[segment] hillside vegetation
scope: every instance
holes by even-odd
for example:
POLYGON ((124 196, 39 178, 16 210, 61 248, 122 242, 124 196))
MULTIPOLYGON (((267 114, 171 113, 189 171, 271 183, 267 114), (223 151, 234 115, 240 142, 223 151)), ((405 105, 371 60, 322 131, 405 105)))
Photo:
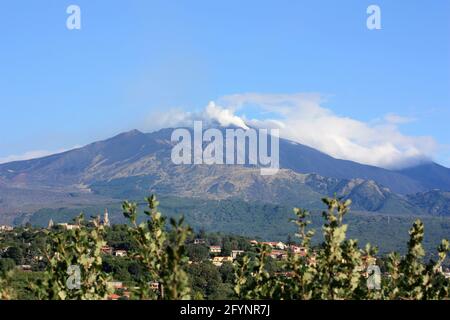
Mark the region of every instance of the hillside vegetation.
MULTIPOLYGON (((294 235, 295 228, 290 221, 292 217, 292 207, 303 207, 311 209, 311 220, 313 228, 319 229, 322 225, 321 202, 303 202, 280 205, 257 202, 249 202, 239 199, 209 200, 174 197, 161 197, 161 209, 165 216, 176 218, 184 216, 187 223, 195 230, 203 229, 209 232, 221 232, 227 234, 241 235, 264 240, 285 241, 288 235, 294 235)), ((384 214, 355 211, 352 203, 352 211, 345 216, 349 224, 348 233, 350 237, 358 239, 363 242, 369 242, 380 247, 380 254, 392 251, 405 252, 404 244, 407 240, 407 232, 414 221, 419 218, 425 223, 427 231, 424 240, 424 245, 428 252, 435 248, 441 240, 450 234, 450 217, 444 216, 384 214)), ((81 206, 71 208, 43 209, 39 210, 30 216, 26 215, 16 219, 15 223, 19 225, 28 222, 35 226, 46 227, 51 219, 56 223, 70 222, 82 211, 87 216, 94 216, 108 208, 112 223, 119 224, 127 223, 122 214, 121 203, 117 202, 109 204, 85 207, 81 206)), ((321 234, 317 233, 312 240, 314 244, 322 240, 321 234)), ((137 202, 141 210, 146 206, 146 202, 137 202)), ((140 214, 137 219, 141 221, 146 217, 140 214)))
MULTIPOLYGON (((301 209, 294 209, 295 217, 292 221, 296 227, 296 244, 302 254, 288 250, 285 257, 274 265, 271 257, 273 249, 265 244, 259 244, 253 249, 243 253, 224 274, 232 285, 222 289, 228 298, 253 299, 448 299, 450 294, 450 280, 442 273, 450 246, 448 240, 443 239, 429 261, 424 263, 425 251, 423 247, 424 223, 417 219, 410 228, 405 254, 391 253, 381 260, 377 248, 368 244, 361 246, 357 240, 348 239, 346 219, 349 210, 350 200, 341 201, 335 198, 325 198, 326 211, 322 212, 323 224, 321 230, 314 231, 310 227, 309 213, 301 209), (315 232, 321 232, 323 240, 314 245, 312 241, 315 232)), ((183 218, 171 219, 168 226, 165 218, 158 210, 159 203, 153 195, 147 199, 148 208, 143 212, 143 222, 138 221, 140 209, 138 204, 126 201, 122 205, 122 213, 129 223, 121 237, 131 238, 130 257, 145 276, 137 278, 138 286, 131 290, 127 297, 133 299, 191 299, 214 298, 196 284, 199 279, 195 268, 212 266, 207 261, 199 258, 202 254, 197 250, 188 254, 188 243, 192 235, 192 229, 184 224, 183 218)), ((37 278, 28 278, 30 285, 20 289, 29 291, 38 299, 108 299, 113 291, 111 274, 104 269, 105 256, 102 250, 107 244, 107 231, 109 227, 100 222, 99 217, 87 222, 80 215, 71 229, 53 228, 43 231, 46 236, 42 252, 44 269, 37 278), (69 272, 75 266, 79 273, 76 282, 67 282, 76 274, 69 272)), ((8 267, 0 279, 0 300, 18 297, 17 288, 11 285, 14 281, 8 267)), ((17 251, 13 256, 9 250, 9 257, 20 257, 17 251)))
MULTIPOLYGON (((95 142, 80 148, 38 159, 0 164, 0 224, 10 224, 23 212, 29 215, 41 209, 49 208, 53 209, 105 205, 125 199, 140 199, 151 192, 167 197, 173 195, 185 198, 222 201, 237 198, 251 203, 258 202, 284 206, 299 206, 314 210, 320 205, 321 198, 335 196, 353 200, 352 210, 390 214, 449 216, 450 169, 431 162, 399 171, 389 170, 333 158, 312 148, 280 138, 280 170, 275 176, 260 176, 260 167, 245 165, 176 165, 171 160, 171 151, 174 145, 170 138, 173 129, 167 128, 151 133, 143 133, 136 130, 120 134, 107 140, 95 142)), ((238 150, 236 145, 235 155, 248 150, 238 150)), ((227 128, 218 127, 221 131, 227 128)))

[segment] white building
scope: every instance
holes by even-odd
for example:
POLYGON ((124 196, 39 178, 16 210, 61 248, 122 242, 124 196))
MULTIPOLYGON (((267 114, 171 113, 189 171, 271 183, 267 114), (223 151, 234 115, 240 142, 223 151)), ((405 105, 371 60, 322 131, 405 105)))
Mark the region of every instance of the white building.
POLYGON ((81 227, 78 225, 74 225, 66 223, 59 223, 58 226, 60 226, 67 230, 71 230, 78 229, 81 227))
POLYGON ((231 253, 231 257, 234 259, 236 259, 238 255, 242 254, 245 252, 242 250, 232 250, 231 253))
POLYGON ((13 227, 12 226, 4 225, 0 225, 0 232, 5 232, 14 230, 13 229, 13 227))
POLYGON ((221 253, 222 249, 221 250, 221 246, 210 246, 210 253, 221 253))
POLYGON ((123 257, 127 256, 127 251, 125 250, 116 250, 114 253, 115 256, 119 257, 123 257))

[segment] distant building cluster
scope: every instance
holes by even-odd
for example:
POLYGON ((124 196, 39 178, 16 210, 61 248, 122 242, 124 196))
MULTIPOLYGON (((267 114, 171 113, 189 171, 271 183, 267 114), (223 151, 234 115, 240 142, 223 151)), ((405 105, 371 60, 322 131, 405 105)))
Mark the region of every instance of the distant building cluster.
MULTIPOLYGON (((225 263, 234 263, 235 261, 240 255, 245 254, 245 250, 241 250, 235 249, 230 251, 228 255, 221 255, 224 251, 223 247, 219 245, 207 245, 207 241, 205 239, 197 238, 191 242, 195 245, 202 245, 207 246, 210 256, 210 260, 212 264, 218 267, 222 266, 225 263)), ((289 253, 291 253, 295 255, 306 256, 307 252, 305 248, 295 245, 289 245, 282 242, 259 242, 255 240, 251 240, 249 243, 253 246, 260 245, 265 245, 271 248, 270 256, 274 259, 279 260, 287 258, 289 253)), ((127 299, 130 297, 130 289, 124 286, 122 282, 114 281, 109 284, 115 289, 115 293, 110 295, 108 299, 112 300, 127 299)), ((128 252, 125 250, 117 250, 108 245, 101 248, 102 253, 119 257, 124 257, 128 256, 128 252)), ((149 285, 151 289, 157 291, 161 290, 159 283, 155 282, 150 282, 149 285)), ((285 276, 290 276, 289 271, 278 275, 285 276)), ((195 262, 189 261, 189 265, 195 262)))
MULTIPOLYGON (((66 230, 75 230, 80 228, 80 225, 76 224, 63 223, 59 223, 56 225, 63 228, 66 230)), ((110 227, 110 223, 108 210, 106 208, 101 223, 104 226, 110 227)), ((47 227, 49 229, 53 228, 55 225, 53 219, 50 219, 47 227)))
MULTIPOLYGON (((314 251, 308 253, 308 249, 296 244, 272 241, 261 242, 256 240, 246 240, 247 243, 234 246, 231 250, 225 246, 199 238, 195 238, 190 244, 202 246, 207 249, 207 258, 214 266, 219 267, 226 263, 233 264, 242 255, 247 252, 241 248, 249 248, 252 246, 265 246, 269 248, 268 255, 273 259, 279 261, 287 259, 290 257, 305 257, 305 263, 313 266, 316 262, 316 255, 314 251)), ((112 281, 108 284, 114 289, 114 293, 107 297, 111 300, 130 299, 131 292, 140 288, 129 288, 119 281, 112 281)), ((120 258, 131 257, 130 253, 122 248, 116 248, 107 244, 101 248, 102 254, 114 256, 120 258)), ((368 277, 367 271, 370 266, 376 265, 376 258, 371 256, 364 256, 362 265, 358 267, 358 271, 368 277)), ((68 230, 75 230, 80 228, 79 224, 61 223, 56 224, 50 219, 48 227, 51 228, 58 226, 68 230)), ((163 292, 162 286, 157 282, 148 282, 149 288, 155 291, 163 292)), ((22 272, 33 272, 32 266, 27 264, 22 264, 15 267, 22 272)), ((110 226, 108 211, 106 209, 103 218, 100 223, 105 226, 110 226)), ((0 225, 0 232, 10 232, 14 230, 13 226, 4 225, 0 225)), ((275 273, 275 274, 282 277, 291 277, 293 272, 284 271, 275 273)), ((450 279, 450 269, 439 270, 446 278, 450 279)), ((37 255, 32 258, 34 262, 44 260, 43 256, 37 255)), ((0 254, 5 253, 9 247, 0 248, 0 254)), ((189 264, 198 263, 198 262, 189 261, 189 264)), ((26 244, 31 246, 31 243, 26 244)))
MULTIPOLYGON (((288 258, 288 252, 292 252, 293 254, 302 256, 306 256, 307 252, 305 248, 295 245, 288 245, 282 242, 259 242, 256 240, 251 240, 250 243, 253 246, 260 245, 258 244, 269 246, 271 249, 270 256, 274 259, 279 260, 288 258)), ((224 249, 218 245, 210 245, 209 248, 209 252, 212 257, 210 260, 214 265, 219 266, 226 262, 232 263, 236 260, 238 256, 246 252, 243 250, 231 250, 230 255, 224 256, 220 256, 224 249)), ((206 241, 203 239, 194 239, 194 244, 199 245, 205 245, 206 241)))
POLYGON ((101 252, 105 254, 112 255, 118 257, 125 257, 129 254, 128 253, 126 250, 116 250, 113 248, 109 246, 104 246, 101 248, 101 252))
POLYGON ((13 230, 14 228, 12 226, 6 225, 0 225, 0 232, 8 232, 13 230))

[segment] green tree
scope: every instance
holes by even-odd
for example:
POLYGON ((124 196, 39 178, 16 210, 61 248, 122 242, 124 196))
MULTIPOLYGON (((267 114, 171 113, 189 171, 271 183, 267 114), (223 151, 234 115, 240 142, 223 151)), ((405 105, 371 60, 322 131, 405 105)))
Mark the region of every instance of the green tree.
POLYGON ((281 274, 267 271, 270 249, 264 246, 258 247, 256 255, 252 256, 246 255, 239 261, 235 269, 235 292, 241 299, 449 299, 450 281, 444 277, 440 271, 449 250, 449 242, 444 239, 439 247, 437 261, 431 261, 426 264, 422 261, 425 254, 422 244, 424 233, 423 223, 418 219, 411 228, 407 254, 403 257, 396 253, 391 253, 384 264, 390 276, 384 278, 381 290, 369 288, 367 281, 373 275, 366 272, 368 266, 374 263, 377 250, 368 244, 364 250, 360 249, 356 240, 350 240, 346 238, 347 225, 343 223, 344 217, 349 210, 350 201, 341 201, 335 198, 325 198, 324 202, 329 210, 322 212, 325 222, 322 229, 324 241, 314 249, 310 244, 314 232, 306 229, 309 223, 307 210, 293 209, 297 217, 295 222, 299 230, 297 235, 307 254, 301 256, 290 253, 287 260, 280 265, 284 271, 281 274))
POLYGON ((219 267, 219 271, 221 275, 222 281, 224 283, 233 284, 234 282, 234 268, 233 264, 229 262, 225 262, 219 267))
POLYGON ((13 259, 9 258, 0 258, 0 275, 5 275, 16 266, 15 262, 13 259))
POLYGON ((221 274, 219 272, 218 268, 209 261, 207 261, 200 263, 194 263, 189 266, 187 270, 189 275, 190 281, 191 286, 193 291, 197 293, 201 293, 201 296, 206 299, 210 298, 216 291, 219 286, 222 282, 221 274))
POLYGON ((70 230, 59 230, 48 233, 49 241, 44 254, 48 262, 48 267, 44 273, 44 277, 32 287, 40 299, 63 300, 97 300, 106 299, 113 289, 107 284, 111 279, 102 269, 102 261, 101 248, 106 245, 104 238, 104 227, 100 222, 99 218, 92 221, 93 228, 87 228, 82 214, 76 220, 77 228, 70 230))
POLYGON ((424 236, 424 225, 420 220, 416 220, 409 233, 410 237, 408 244, 408 253, 402 258, 396 253, 391 253, 388 258, 387 265, 387 269, 390 275, 383 292, 387 299, 393 299, 419 300, 434 299, 449 299, 450 285, 448 280, 439 272, 446 258, 450 248, 448 240, 443 240, 438 249, 438 261, 430 261, 426 264, 423 263, 423 258, 425 254, 422 244, 424 236))
POLYGON ((9 258, 13 260, 17 266, 23 264, 24 256, 23 251, 20 247, 16 246, 13 246, 8 248, 4 255, 5 258, 9 258))
POLYGON ((187 254, 192 262, 200 262, 209 259, 209 249, 207 246, 199 244, 187 244, 186 247, 187 254))
POLYGON ((147 221, 137 225, 137 203, 131 203, 127 201, 122 204, 124 216, 130 220, 132 226, 129 230, 132 238, 136 245, 136 250, 133 255, 137 260, 141 262, 149 274, 152 281, 158 283, 159 291, 155 292, 147 282, 142 281, 138 292, 137 293, 140 299, 164 299, 173 300, 188 299, 191 297, 188 276, 185 271, 188 260, 186 253, 185 244, 187 238, 192 232, 190 228, 183 225, 184 219, 182 218, 178 221, 170 219, 171 231, 166 231, 165 219, 158 210, 159 203, 154 195, 146 199, 148 204, 149 210, 143 211, 147 217, 147 221))
POLYGON ((229 249, 244 249, 247 253, 238 257, 234 265, 225 262, 219 269, 206 259, 208 247, 198 245, 185 245, 192 235, 191 230, 183 224, 183 220, 176 221, 171 219, 169 228, 158 209, 158 202, 153 195, 147 199, 149 210, 145 211, 147 219, 137 226, 137 204, 126 202, 122 205, 124 214, 130 221, 132 226, 108 229, 108 236, 97 218, 88 224, 80 217, 76 220, 77 228, 70 230, 58 228, 41 232, 27 228, 18 229, 14 234, 8 234, 3 247, 10 247, 0 262, 0 299, 105 299, 111 291, 108 282, 113 278, 138 283, 137 296, 142 299, 229 299, 235 298, 246 299, 400 299, 405 300, 450 299, 450 279, 446 279, 441 271, 445 264, 450 247, 449 240, 442 240, 433 259, 425 262, 426 253, 423 247, 424 225, 420 220, 415 221, 410 231, 406 254, 402 256, 395 252, 382 259, 377 258, 377 249, 368 244, 361 248, 356 240, 347 239, 347 225, 344 221, 351 202, 333 198, 327 198, 323 200, 328 209, 323 212, 324 223, 322 229, 323 241, 314 247, 311 243, 315 231, 309 229, 309 213, 305 210, 294 208, 298 244, 304 248, 301 255, 288 251, 286 260, 276 261, 270 257, 272 248, 264 245, 252 247, 242 237, 226 236, 221 234, 205 235, 212 244, 221 244, 229 249), (47 260, 45 272, 22 272, 11 269, 17 261, 28 262, 31 256, 38 254, 41 247, 47 260), (101 249, 106 243, 106 237, 117 246, 129 245, 131 255, 126 258, 118 258, 101 254, 101 249), (376 261, 386 275, 381 275, 381 288, 372 287, 367 284, 376 274, 368 270, 376 261), (67 272, 74 266, 79 268, 79 285, 75 287, 67 285, 74 275, 67 272), (31 250, 27 247, 21 249, 25 238, 27 243, 39 239, 39 245, 31 250), (149 282, 157 282, 159 291, 152 289, 149 282), (194 262, 188 265, 188 252, 194 262))
POLYGON ((9 273, 1 275, 0 273, 0 300, 7 300, 16 299, 17 297, 16 293, 15 292, 12 288, 11 281, 12 274, 10 271, 9 273))

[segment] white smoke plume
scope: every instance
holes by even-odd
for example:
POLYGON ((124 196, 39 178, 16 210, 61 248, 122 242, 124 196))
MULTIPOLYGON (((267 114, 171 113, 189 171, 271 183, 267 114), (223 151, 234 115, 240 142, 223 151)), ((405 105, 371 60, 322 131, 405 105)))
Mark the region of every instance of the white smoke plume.
POLYGON ((384 116, 376 121, 366 122, 335 114, 333 111, 322 106, 323 100, 319 94, 268 94, 250 93, 225 96, 220 98, 215 102, 210 102, 203 112, 187 113, 180 110, 169 112, 167 118, 171 121, 161 121, 160 126, 185 126, 192 125, 193 120, 213 121, 223 126, 233 125, 238 127, 279 128, 281 137, 306 145, 319 150, 336 158, 355 161, 361 163, 392 169, 397 169, 415 165, 421 162, 430 160, 439 147, 435 140, 428 136, 411 136, 403 134, 400 130, 401 124, 416 120, 391 113, 384 116), (258 109, 258 115, 251 118, 245 116, 246 108, 250 106, 253 110, 258 109), (243 116, 238 116, 235 112, 239 112, 243 116))

